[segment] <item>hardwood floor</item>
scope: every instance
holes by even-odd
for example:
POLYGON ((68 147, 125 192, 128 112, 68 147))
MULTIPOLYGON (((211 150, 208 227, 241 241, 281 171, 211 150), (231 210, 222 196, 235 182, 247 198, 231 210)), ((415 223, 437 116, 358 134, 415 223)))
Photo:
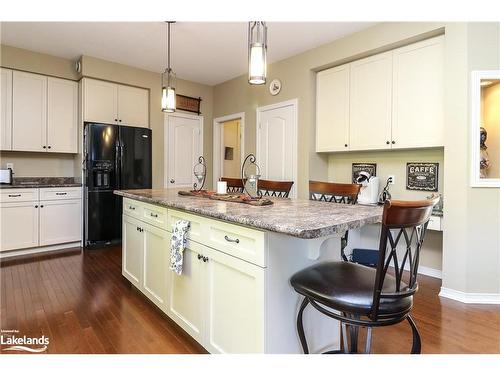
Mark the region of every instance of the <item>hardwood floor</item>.
MULTIPOLYGON (((48 353, 204 353, 203 349, 183 332, 157 308, 149 302, 121 276, 121 248, 114 247, 105 249, 83 251, 79 249, 47 255, 39 255, 2 261, 0 271, 0 329, 19 329, 19 335, 38 337, 44 335, 50 338, 48 353)), ((441 280, 420 276, 420 289, 415 299, 414 317, 421 332, 423 353, 500 353, 500 306, 484 305, 466 305, 437 296, 441 280)), ((373 353, 408 353, 411 346, 411 331, 406 322, 396 326, 374 329, 373 353)))

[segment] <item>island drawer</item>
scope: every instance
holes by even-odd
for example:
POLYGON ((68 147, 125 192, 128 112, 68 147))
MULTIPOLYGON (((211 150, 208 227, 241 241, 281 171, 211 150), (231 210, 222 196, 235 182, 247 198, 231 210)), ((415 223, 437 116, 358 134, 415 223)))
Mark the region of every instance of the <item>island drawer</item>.
POLYGON ((0 190, 0 203, 21 202, 34 201, 38 201, 39 197, 39 189, 34 189, 23 188, 21 189, 4 189, 0 190))
POLYGON ((81 199, 81 187, 63 187, 61 188, 40 188, 40 200, 51 200, 72 199, 81 199))
POLYGON ((137 218, 142 218, 142 212, 143 206, 142 208, 143 203, 135 200, 127 199, 129 198, 124 198, 123 201, 123 213, 129 216, 137 218))
POLYGON ((266 267, 265 244, 265 232, 226 222, 171 209, 168 212, 168 226, 170 231, 177 220, 185 220, 189 221, 191 225, 189 230, 188 239, 192 240, 235 257, 246 261, 261 267, 266 267))
POLYGON ((147 204, 143 204, 142 215, 142 220, 155 226, 168 231, 167 222, 167 209, 163 207, 152 205, 147 204))

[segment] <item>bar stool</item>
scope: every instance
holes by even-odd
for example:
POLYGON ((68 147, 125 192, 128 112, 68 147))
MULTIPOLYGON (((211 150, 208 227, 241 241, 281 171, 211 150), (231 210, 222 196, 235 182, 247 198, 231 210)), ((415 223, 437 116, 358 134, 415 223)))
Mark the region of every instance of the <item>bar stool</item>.
POLYGON ((258 180, 258 188, 260 192, 261 192, 263 196, 268 196, 282 198, 288 198, 292 187, 294 183, 293 181, 282 181, 262 180, 258 180))
MULTIPOLYGON (((309 180, 309 194, 310 200, 314 200, 328 202, 350 204, 356 204, 361 187, 361 185, 357 184, 334 183, 328 182, 315 181, 309 180)), ((344 261, 350 261, 345 254, 345 249, 348 242, 348 232, 347 230, 341 239, 341 256, 344 261)))
POLYGON ((224 181, 227 182, 227 193, 243 193, 244 189, 242 180, 239 178, 220 177, 220 181, 224 181))
MULTIPOLYGON (((372 328, 393 325, 407 320, 411 327, 413 338, 411 354, 421 353, 421 341, 419 333, 411 314, 413 303, 413 296, 418 288, 417 275, 420 252, 433 206, 440 200, 437 195, 428 200, 418 201, 386 201, 384 205, 379 250, 379 259, 376 269, 349 262, 324 262, 316 264, 294 274, 290 281, 295 291, 304 297, 297 316, 297 330, 304 353, 309 353, 302 321, 303 311, 309 304, 322 313, 341 322, 342 347, 344 353, 356 353, 358 349, 358 333, 360 327, 367 327, 367 336, 364 353, 371 353, 372 328), (398 258, 396 250, 400 242, 406 246, 402 258, 398 258), (394 269, 394 275, 387 272, 391 262, 394 269), (407 262, 409 266, 409 272, 403 272, 407 262), (350 343, 348 343, 347 330, 348 328, 350 343)), ((328 353, 340 353, 343 351, 332 351, 328 353)))

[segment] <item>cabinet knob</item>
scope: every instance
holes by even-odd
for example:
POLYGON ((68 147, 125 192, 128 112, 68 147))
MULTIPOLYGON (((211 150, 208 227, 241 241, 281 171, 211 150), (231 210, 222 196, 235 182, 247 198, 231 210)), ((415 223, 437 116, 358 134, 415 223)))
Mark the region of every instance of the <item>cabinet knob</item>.
POLYGON ((48 146, 48 149, 51 149, 51 146, 48 146))
POLYGON ((392 143, 393 144, 397 143, 393 140, 392 143))
POLYGON ((200 260, 204 257, 200 254, 197 255, 198 260, 200 260))
POLYGON ((386 144, 389 145, 391 143, 388 141, 386 141, 386 144))
POLYGON ((38 208, 38 205, 33 206, 36 208, 38 208))
POLYGON ((343 145, 346 147, 348 147, 348 144, 343 145))
POLYGON ((120 119, 117 121, 122 122, 122 120, 120 119))
POLYGON ((45 148, 46 150, 46 146, 42 146, 44 150, 45 148))
POLYGON ((44 206, 45 205, 40 205, 40 208, 43 208, 44 206))
POLYGON ((175 183, 175 181, 176 180, 172 179, 171 178, 170 183, 174 184, 172 183, 175 183))
POLYGON ((203 261, 204 262, 208 262, 209 258, 207 257, 202 257, 203 261))
POLYGON ((116 117, 114 120, 115 122, 119 120, 117 119, 116 117))

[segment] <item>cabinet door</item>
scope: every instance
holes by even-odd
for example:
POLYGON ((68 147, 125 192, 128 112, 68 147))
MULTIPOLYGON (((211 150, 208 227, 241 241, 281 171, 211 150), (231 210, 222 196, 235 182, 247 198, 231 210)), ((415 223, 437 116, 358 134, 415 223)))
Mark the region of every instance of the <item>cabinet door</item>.
POLYGON ((397 49, 394 52, 393 87, 393 113, 392 126, 393 148, 431 147, 444 145, 444 91, 444 50, 443 37, 441 36, 397 49))
POLYGON ((349 65, 344 65, 320 72, 317 75, 316 112, 316 152, 337 151, 344 151, 349 149, 349 77, 350 69, 349 65))
POLYGON ((143 277, 142 290, 150 300, 163 310, 166 310, 169 275, 170 273, 169 267, 170 255, 170 233, 165 230, 162 230, 150 225, 145 224, 141 227, 144 228, 144 240, 143 277))
POLYGON ((82 215, 80 199, 69 199, 67 200, 40 201, 40 246, 43 246, 70 242, 81 241, 81 221, 82 215))
POLYGON ((39 246, 39 223, 38 202, 17 202, 15 203, 3 203, 0 207, 0 251, 19 249, 39 246))
POLYGON ((0 99, 1 103, 0 114, 0 150, 12 150, 12 71, 8 69, 0 68, 0 99))
POLYGON ((141 222, 126 215, 123 215, 122 238, 122 275, 130 281, 135 286, 140 289, 142 284, 143 253, 144 245, 144 234, 139 230, 143 225, 141 222))
POLYGON ((214 250, 210 249, 204 253, 210 257, 206 265, 206 278, 204 283, 207 289, 205 293, 206 317, 206 336, 204 346, 212 353, 264 353, 264 275, 265 269, 214 250))
POLYGON ((118 91, 118 85, 116 84, 103 81, 91 79, 85 79, 83 88, 84 94, 84 99, 83 104, 84 108, 83 112, 84 116, 84 121, 104 123, 116 123, 118 119, 117 103, 118 91))
POLYGON ((118 85, 118 114, 119 124, 140 127, 149 127, 149 90, 122 85, 118 85))
POLYGON ((198 342, 202 343, 203 333, 203 322, 205 318, 203 302, 203 291, 205 287, 204 272, 204 262, 200 259, 198 259, 199 251, 193 249, 193 245, 201 247, 201 245, 193 244, 184 250, 183 270, 180 276, 170 270, 169 303, 167 313, 170 317, 173 320, 198 342))
POLYGON ((78 86, 77 82, 63 79, 48 77, 48 87, 47 128, 47 141, 48 151, 53 152, 58 152, 77 153, 78 125, 78 86))
POLYGON ((13 78, 13 135, 12 139, 13 145, 13 150, 20 151, 46 151, 47 109, 47 77, 40 75, 23 72, 13 71, 13 78))
POLYGON ((391 147, 392 75, 392 52, 387 52, 351 63, 350 79, 350 150, 386 149, 391 147))

